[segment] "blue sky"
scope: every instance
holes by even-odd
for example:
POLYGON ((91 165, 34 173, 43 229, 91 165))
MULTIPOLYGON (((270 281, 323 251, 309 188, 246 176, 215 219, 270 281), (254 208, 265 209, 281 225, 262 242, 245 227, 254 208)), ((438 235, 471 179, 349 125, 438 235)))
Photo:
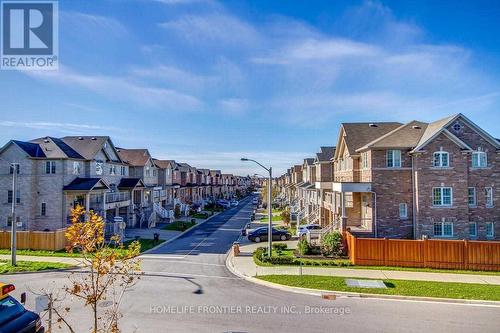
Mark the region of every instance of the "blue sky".
POLYGON ((155 157, 184 161, 199 167, 219 168, 239 174, 260 172, 251 165, 238 161, 241 156, 251 157, 273 166, 279 174, 288 166, 314 154, 320 145, 335 145, 340 122, 367 121, 431 121, 447 115, 462 112, 496 137, 500 137, 500 21, 500 3, 496 1, 284 1, 137 0, 68 1, 60 1, 59 70, 54 72, 26 72, 0 71, 0 98, 1 102, 0 140, 5 143, 12 138, 26 140, 47 135, 110 135, 117 146, 134 148, 147 147, 155 157))

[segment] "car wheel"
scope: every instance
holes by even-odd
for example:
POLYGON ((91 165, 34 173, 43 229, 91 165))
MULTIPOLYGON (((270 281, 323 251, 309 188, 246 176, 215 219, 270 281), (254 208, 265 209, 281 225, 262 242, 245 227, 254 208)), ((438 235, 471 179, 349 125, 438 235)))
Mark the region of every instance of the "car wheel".
POLYGON ((260 237, 255 237, 254 241, 257 243, 259 243, 261 241, 260 237))
POLYGON ((285 235, 281 235, 281 239, 282 241, 286 241, 287 240, 287 236, 285 235))

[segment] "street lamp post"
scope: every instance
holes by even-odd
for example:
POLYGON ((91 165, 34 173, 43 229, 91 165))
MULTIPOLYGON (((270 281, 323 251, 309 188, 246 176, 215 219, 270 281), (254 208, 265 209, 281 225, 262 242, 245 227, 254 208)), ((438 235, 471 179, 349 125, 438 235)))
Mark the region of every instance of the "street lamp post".
POLYGON ((272 167, 267 168, 260 163, 252 159, 245 158, 241 158, 241 161, 250 161, 255 163, 267 171, 269 175, 268 180, 268 202, 267 206, 268 210, 268 256, 271 257, 272 253, 272 167))
POLYGON ((11 228, 11 258, 12 266, 17 266, 16 254, 17 242, 17 237, 16 232, 17 228, 16 221, 16 214, 17 192, 17 171, 20 165, 16 163, 12 163, 11 166, 13 174, 12 181, 12 200, 11 213, 12 217, 11 228))

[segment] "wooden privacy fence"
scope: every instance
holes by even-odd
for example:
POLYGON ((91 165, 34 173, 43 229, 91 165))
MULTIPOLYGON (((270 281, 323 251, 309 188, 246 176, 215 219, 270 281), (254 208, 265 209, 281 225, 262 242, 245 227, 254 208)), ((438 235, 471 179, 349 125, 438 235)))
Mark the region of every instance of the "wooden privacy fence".
MULTIPOLYGON (((16 231, 17 249, 47 250, 55 251, 64 249, 67 243, 65 235, 66 229, 58 229, 58 230, 46 232, 42 231, 16 231)), ((11 246, 11 231, 0 231, 0 248, 7 249, 11 246)))
POLYGON ((500 270, 500 242, 494 241, 441 240, 432 239, 420 240, 410 240, 375 238, 357 238, 347 231, 345 237, 349 258, 354 265, 381 266, 422 267, 432 268, 453 269, 487 270, 496 271, 500 270))

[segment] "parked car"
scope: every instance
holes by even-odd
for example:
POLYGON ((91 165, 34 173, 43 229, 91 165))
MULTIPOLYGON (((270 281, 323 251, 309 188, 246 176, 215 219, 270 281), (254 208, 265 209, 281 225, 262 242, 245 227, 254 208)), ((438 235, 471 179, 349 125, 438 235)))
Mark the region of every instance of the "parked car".
POLYGON ((258 198, 254 198, 252 201, 252 204, 257 205, 259 201, 258 198))
POLYGON ((232 200, 230 203, 231 206, 235 207, 239 205, 239 201, 236 200, 232 200))
MULTIPOLYGON (((301 226, 300 225, 298 234, 299 238, 300 238, 304 236, 311 230, 320 230, 323 228, 318 224, 308 224, 306 225, 301 226)), ((314 235, 316 236, 311 235, 313 238, 318 236, 314 235)))
POLYGON ((221 199, 217 201, 217 204, 221 206, 226 209, 231 207, 231 205, 229 201, 222 199, 221 199))
POLYGON ((24 308, 23 304, 25 303, 26 297, 25 292, 21 296, 21 303, 8 294, 16 288, 11 284, 4 284, 0 283, 0 332, 5 333, 31 332, 36 333, 43 333, 45 330, 41 322, 40 316, 37 314, 24 308))
MULTIPOLYGON (((260 227, 248 233, 248 240, 259 243, 259 242, 268 240, 268 228, 266 227, 260 227)), ((286 230, 272 228, 272 239, 275 240, 279 240, 283 241, 288 240, 291 238, 291 234, 286 230)))

